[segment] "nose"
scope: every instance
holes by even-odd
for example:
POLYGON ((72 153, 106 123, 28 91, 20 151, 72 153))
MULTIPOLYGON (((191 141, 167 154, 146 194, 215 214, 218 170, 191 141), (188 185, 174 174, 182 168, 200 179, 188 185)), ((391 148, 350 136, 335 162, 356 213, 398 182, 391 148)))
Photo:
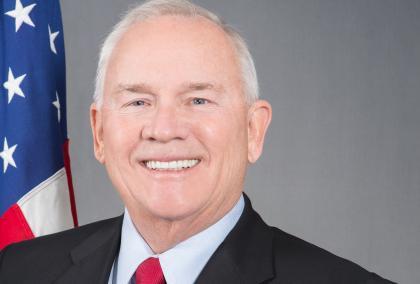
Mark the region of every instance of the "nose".
POLYGON ((185 121, 186 118, 177 110, 176 106, 166 105, 160 105, 162 106, 157 106, 150 119, 149 123, 146 124, 142 131, 141 135, 143 139, 147 140, 160 142, 164 143, 169 142, 173 140, 182 140, 186 138, 188 133, 187 126, 181 121, 185 121))

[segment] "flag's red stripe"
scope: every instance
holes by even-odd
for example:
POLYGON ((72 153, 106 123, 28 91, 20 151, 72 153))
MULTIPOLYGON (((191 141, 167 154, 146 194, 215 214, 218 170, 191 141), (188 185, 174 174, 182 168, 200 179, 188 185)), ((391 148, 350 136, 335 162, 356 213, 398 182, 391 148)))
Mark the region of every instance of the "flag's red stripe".
POLYGON ((78 220, 77 215, 76 204, 74 194, 74 190, 72 181, 72 177, 70 164, 69 147, 69 140, 67 139, 65 143, 63 145, 63 154, 64 162, 66 173, 69 190, 70 203, 71 207, 71 211, 74 223, 74 226, 77 227, 78 225, 78 220))
POLYGON ((34 235, 27 222, 20 208, 17 204, 15 204, 7 210, 0 218, 0 250, 6 246, 12 243, 29 239, 34 238, 34 235))

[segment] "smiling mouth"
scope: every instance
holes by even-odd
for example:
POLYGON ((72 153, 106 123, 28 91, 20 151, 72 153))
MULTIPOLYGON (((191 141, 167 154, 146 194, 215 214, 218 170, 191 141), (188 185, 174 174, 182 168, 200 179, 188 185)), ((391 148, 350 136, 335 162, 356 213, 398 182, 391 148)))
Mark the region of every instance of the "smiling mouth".
POLYGON ((194 167, 199 164, 201 160, 197 159, 191 159, 189 160, 183 160, 163 161, 159 161, 153 160, 143 161, 143 164, 147 169, 157 171, 179 171, 189 169, 194 167))

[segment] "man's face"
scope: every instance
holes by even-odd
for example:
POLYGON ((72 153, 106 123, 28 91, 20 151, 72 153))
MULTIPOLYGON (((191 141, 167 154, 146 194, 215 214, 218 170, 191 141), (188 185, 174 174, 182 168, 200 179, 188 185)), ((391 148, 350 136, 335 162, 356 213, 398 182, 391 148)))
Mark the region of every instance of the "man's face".
POLYGON ((204 215, 228 209, 241 193, 249 156, 249 108, 246 103, 242 87, 239 66, 231 43, 221 29, 204 19, 164 16, 133 25, 118 42, 111 56, 105 79, 103 107, 98 110, 94 105, 91 112, 95 142, 95 155, 105 166, 111 179, 129 210, 147 216, 170 220, 176 220, 200 214, 204 215))

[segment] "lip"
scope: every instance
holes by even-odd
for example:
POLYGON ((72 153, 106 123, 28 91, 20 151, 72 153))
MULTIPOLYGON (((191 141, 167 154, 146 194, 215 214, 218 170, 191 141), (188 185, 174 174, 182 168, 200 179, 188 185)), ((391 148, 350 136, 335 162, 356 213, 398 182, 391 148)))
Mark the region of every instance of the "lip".
POLYGON ((161 157, 159 158, 155 158, 140 160, 138 162, 143 170, 150 176, 154 178, 180 178, 185 177, 185 175, 193 174, 196 170, 197 168, 201 167, 202 161, 202 159, 198 157, 161 157), (155 161, 168 162, 178 160, 198 160, 197 164, 191 168, 187 168, 179 170, 155 170, 151 169, 146 166, 145 162, 151 160, 155 161))
POLYGON ((201 161, 202 159, 202 157, 196 156, 188 156, 190 157, 182 156, 164 156, 160 157, 146 157, 139 160, 140 161, 144 163, 144 162, 149 161, 155 161, 166 162, 182 160, 197 160, 201 161))

